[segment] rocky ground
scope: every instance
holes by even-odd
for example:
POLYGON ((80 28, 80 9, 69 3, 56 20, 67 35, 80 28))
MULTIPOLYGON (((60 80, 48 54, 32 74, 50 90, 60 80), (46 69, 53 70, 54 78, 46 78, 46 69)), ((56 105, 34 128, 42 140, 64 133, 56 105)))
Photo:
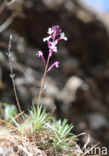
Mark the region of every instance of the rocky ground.
MULTIPOLYGON (((28 111, 31 106, 32 101, 37 103, 37 98, 40 86, 40 81, 42 77, 44 66, 39 58, 37 58, 36 54, 38 50, 43 50, 46 58, 48 54, 46 44, 41 40, 48 34, 46 34, 48 27, 55 25, 60 25, 68 38, 67 42, 63 42, 59 45, 57 54, 52 57, 51 64, 55 59, 60 61, 60 68, 49 73, 47 79, 47 87, 41 100, 41 104, 46 106, 51 111, 56 105, 56 110, 54 115, 58 118, 66 118, 75 125, 74 132, 77 134, 83 132, 91 135, 91 145, 99 141, 102 143, 102 146, 109 146, 109 115, 108 111, 109 107, 109 41, 108 20, 107 22, 108 15, 99 14, 93 12, 82 3, 76 0, 36 0, 24 0, 17 3, 8 5, 2 13, 0 21, 1 25, 14 11, 17 15, 17 16, 6 30, 1 32, 0 37, 0 102, 15 103, 15 98, 13 92, 11 80, 9 76, 10 73, 9 64, 6 54, 10 33, 13 34, 12 47, 12 52, 14 60, 14 71, 16 75, 15 79, 19 98, 22 110, 28 111)), ((81 138, 81 144, 85 143, 87 139, 87 136, 81 138)))

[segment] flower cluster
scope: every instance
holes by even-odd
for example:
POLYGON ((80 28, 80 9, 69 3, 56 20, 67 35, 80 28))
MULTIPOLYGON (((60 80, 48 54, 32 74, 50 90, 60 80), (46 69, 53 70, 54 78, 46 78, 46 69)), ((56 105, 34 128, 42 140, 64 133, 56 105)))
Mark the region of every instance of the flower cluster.
MULTIPOLYGON (((51 57, 52 57, 53 52, 57 52, 57 45, 60 40, 64 40, 67 41, 67 37, 65 35, 63 31, 62 33, 62 30, 58 27, 60 26, 54 26, 48 29, 48 35, 50 35, 45 38, 42 39, 44 40, 42 41, 47 42, 49 50, 48 61, 50 58, 51 57)), ((54 62, 49 68, 48 71, 50 71, 55 65, 56 68, 59 67, 59 62, 58 61, 54 62)), ((37 55, 42 58, 43 63, 47 63, 46 62, 44 58, 43 53, 42 51, 38 51, 37 55)))

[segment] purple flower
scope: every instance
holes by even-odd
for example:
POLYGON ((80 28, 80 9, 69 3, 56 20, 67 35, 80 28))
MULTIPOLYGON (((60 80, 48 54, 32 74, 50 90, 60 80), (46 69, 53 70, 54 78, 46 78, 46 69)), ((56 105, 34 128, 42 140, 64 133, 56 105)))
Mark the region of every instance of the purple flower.
POLYGON ((67 41, 67 37, 65 35, 63 31, 62 33, 62 30, 58 27, 60 26, 55 25, 57 26, 54 26, 50 28, 48 28, 48 32, 49 36, 45 38, 43 38, 44 43, 46 41, 47 41, 49 50, 49 57, 51 57, 53 52, 57 52, 57 45, 59 41, 63 39, 63 40, 67 41))
POLYGON ((48 30, 48 34, 50 34, 50 36, 53 32, 52 28, 49 28, 48 30))
POLYGON ((49 41, 51 37, 52 36, 47 36, 49 37, 43 38, 43 42, 49 41))
POLYGON ((47 72, 48 72, 55 66, 57 69, 59 66, 59 62, 57 61, 53 63, 49 68, 47 72))
POLYGON ((53 52, 53 50, 51 48, 49 51, 49 57, 51 57, 53 52))
POLYGON ((51 39, 54 41, 57 36, 59 36, 62 31, 59 27, 60 26, 53 26, 52 28, 48 28, 48 32, 49 36, 45 38, 43 38, 44 43, 45 41, 49 41, 51 39))
POLYGON ((59 34, 63 31, 58 27, 60 26, 53 26, 52 28, 53 32, 56 36, 61 35, 59 34))
POLYGON ((66 37, 64 32, 63 31, 60 35, 60 39, 62 39, 66 41, 67 41, 67 37, 66 37))
POLYGON ((51 49, 55 52, 57 52, 57 47, 55 46, 59 43, 58 42, 57 40, 53 42, 49 42, 50 44, 50 49, 51 49))
POLYGON ((38 51, 37 55, 39 58, 40 56, 44 64, 45 63, 46 63, 45 59, 43 55, 43 52, 42 51, 38 51))

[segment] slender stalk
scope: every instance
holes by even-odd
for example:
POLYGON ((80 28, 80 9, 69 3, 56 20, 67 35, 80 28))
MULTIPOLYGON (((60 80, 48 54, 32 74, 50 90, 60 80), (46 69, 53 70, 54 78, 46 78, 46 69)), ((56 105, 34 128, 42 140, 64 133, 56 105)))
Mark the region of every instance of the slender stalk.
MULTIPOLYGON (((40 101, 41 97, 44 84, 47 72, 49 61, 51 56, 50 53, 49 53, 47 61, 45 68, 44 74, 41 82, 41 86, 39 95, 38 99, 37 110, 39 109, 40 101)), ((54 42, 56 35, 53 39, 53 43, 54 42)), ((50 52, 50 51, 49 50, 49 52, 50 52)))
POLYGON ((22 112, 19 101, 17 94, 15 82, 14 78, 12 78, 12 82, 14 91, 15 96, 17 105, 20 113, 22 113, 22 112))
MULTIPOLYGON (((12 83, 15 96, 17 105, 20 113, 22 113, 22 112, 19 101, 17 94, 15 82, 14 78, 15 74, 13 72, 13 68, 11 55, 10 51, 11 47, 12 35, 10 35, 10 37, 8 49, 8 55, 7 53, 9 60, 10 71, 11 75, 10 76, 12 80, 12 83)), ((24 119, 19 119, 22 120, 24 119)))
POLYGON ((50 58, 50 56, 49 54, 45 68, 44 74, 41 82, 41 86, 39 95, 38 99, 37 110, 39 109, 40 101, 41 97, 44 84, 47 72, 49 62, 50 58))

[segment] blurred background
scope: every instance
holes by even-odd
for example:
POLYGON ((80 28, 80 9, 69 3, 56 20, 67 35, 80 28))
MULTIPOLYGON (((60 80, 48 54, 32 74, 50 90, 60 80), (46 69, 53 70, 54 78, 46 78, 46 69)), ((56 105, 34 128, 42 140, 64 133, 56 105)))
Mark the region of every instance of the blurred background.
MULTIPOLYGON (((48 28, 54 25, 59 25, 65 33, 68 38, 68 41, 59 43, 58 49, 58 53, 53 55, 50 64, 51 64, 56 60, 60 62, 60 68, 53 70, 48 74, 46 82, 46 87, 41 100, 41 104, 45 106, 51 112, 56 105, 56 109, 54 115, 57 118, 67 118, 69 122, 75 125, 73 132, 77 134, 85 132, 91 136, 90 144, 94 144, 100 141, 103 146, 109 147, 109 74, 109 2, 106 0, 37 0, 14 0, 10 1, 6 0, 0 0, 0 73, 0 103, 16 104, 10 74, 9 62, 6 54, 8 45, 10 33, 13 35, 11 52, 13 57, 13 68, 16 75, 15 77, 16 87, 22 110, 28 111, 31 107, 33 103, 37 104, 37 100, 40 87, 40 83, 44 70, 44 66, 40 59, 36 56, 37 50, 43 50, 45 58, 47 58, 48 52, 47 45, 42 41, 45 36, 46 38, 48 28)), ((87 140, 87 135, 80 138, 79 143, 84 144, 87 140)))

